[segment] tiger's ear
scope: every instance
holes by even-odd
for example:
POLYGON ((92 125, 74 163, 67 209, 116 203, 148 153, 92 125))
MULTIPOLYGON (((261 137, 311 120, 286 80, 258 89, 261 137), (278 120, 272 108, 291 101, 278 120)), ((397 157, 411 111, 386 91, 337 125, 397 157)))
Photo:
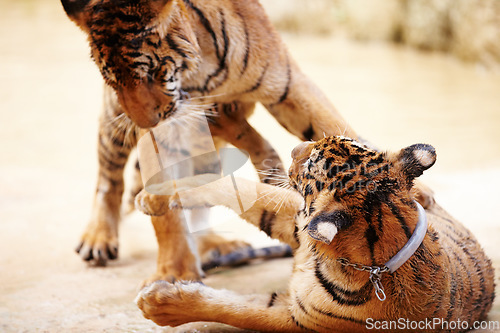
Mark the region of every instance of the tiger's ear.
POLYGON ((79 27, 85 31, 88 29, 85 18, 85 11, 91 0, 61 0, 64 9, 69 18, 76 23, 79 27))
POLYGON ((321 213, 315 216, 309 223, 307 229, 309 236, 314 239, 322 242, 329 245, 339 230, 348 226, 352 224, 352 219, 350 215, 346 212, 341 210, 335 210, 337 211, 321 213))
POLYGON ((401 150, 397 156, 397 163, 400 167, 402 171, 407 177, 410 183, 416 178, 420 176, 426 170, 433 166, 436 161, 436 152, 434 147, 430 145, 426 144, 416 144, 405 148, 401 150))

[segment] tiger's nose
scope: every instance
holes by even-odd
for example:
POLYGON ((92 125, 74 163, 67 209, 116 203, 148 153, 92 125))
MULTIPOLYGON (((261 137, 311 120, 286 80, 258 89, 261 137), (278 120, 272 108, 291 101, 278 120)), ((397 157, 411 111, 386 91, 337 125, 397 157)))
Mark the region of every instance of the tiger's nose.
POLYGON ((312 142, 308 141, 307 142, 303 142, 298 145, 292 150, 291 155, 292 159, 296 160, 297 159, 306 153, 306 151, 310 144, 312 144, 312 142))

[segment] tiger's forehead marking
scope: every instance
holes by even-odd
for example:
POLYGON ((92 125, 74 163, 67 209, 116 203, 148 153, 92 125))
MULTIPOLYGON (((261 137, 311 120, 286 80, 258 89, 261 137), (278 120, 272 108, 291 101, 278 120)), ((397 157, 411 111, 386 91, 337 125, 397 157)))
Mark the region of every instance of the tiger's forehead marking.
POLYGON ((89 29, 89 39, 92 51, 92 57, 98 65, 105 78, 115 83, 124 79, 129 75, 136 79, 146 75, 148 70, 156 60, 151 50, 161 39, 157 30, 150 26, 154 18, 154 13, 130 1, 122 1, 120 5, 112 1, 101 1, 92 7, 92 14, 88 23, 89 29), (141 60, 138 64, 133 61, 141 60), (129 66, 130 62, 134 66, 129 66))
POLYGON ((340 136, 328 137, 315 142, 308 158, 299 164, 294 173, 290 175, 295 183, 295 187, 304 197, 309 208, 313 208, 314 203, 319 196, 334 194, 333 198, 337 200, 345 195, 350 196, 356 193, 365 193, 370 190, 369 186, 394 176, 391 172, 391 163, 385 159, 385 154, 371 149, 352 139, 340 136))

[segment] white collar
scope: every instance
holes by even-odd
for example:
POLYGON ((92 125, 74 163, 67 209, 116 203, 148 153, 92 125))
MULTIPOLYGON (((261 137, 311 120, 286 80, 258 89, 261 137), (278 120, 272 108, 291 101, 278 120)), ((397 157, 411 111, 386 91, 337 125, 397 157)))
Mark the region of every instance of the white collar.
POLYGON ((416 251, 422 243, 427 231, 428 223, 426 213, 423 207, 418 202, 414 201, 416 205, 418 213, 418 221, 413 233, 408 241, 399 252, 382 266, 368 266, 350 263, 346 258, 340 258, 336 261, 345 266, 350 266, 361 271, 366 271, 370 273, 370 280, 374 286, 376 295, 379 300, 383 301, 387 298, 381 283, 381 274, 387 272, 393 273, 407 261, 416 251))
POLYGON ((391 273, 393 273, 409 259, 416 251, 423 241, 427 231, 428 223, 426 213, 423 207, 419 203, 415 201, 417 207, 419 218, 416 226, 412 235, 409 240, 397 254, 393 257, 384 265, 388 268, 391 273))

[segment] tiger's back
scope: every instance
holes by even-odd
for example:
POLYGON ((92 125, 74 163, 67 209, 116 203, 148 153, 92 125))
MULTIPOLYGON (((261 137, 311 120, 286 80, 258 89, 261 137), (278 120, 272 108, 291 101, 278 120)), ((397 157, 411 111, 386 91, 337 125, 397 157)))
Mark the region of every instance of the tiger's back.
POLYGON ((443 270, 444 279, 441 288, 447 292, 443 298, 436 301, 432 318, 443 318, 448 322, 466 321, 470 323, 485 319, 491 308, 495 296, 494 271, 491 261, 486 255, 474 235, 440 206, 436 204, 428 212, 429 222, 434 231, 429 234, 431 240, 439 243, 443 255, 442 266, 436 266, 435 261, 429 264, 431 272, 443 270))

